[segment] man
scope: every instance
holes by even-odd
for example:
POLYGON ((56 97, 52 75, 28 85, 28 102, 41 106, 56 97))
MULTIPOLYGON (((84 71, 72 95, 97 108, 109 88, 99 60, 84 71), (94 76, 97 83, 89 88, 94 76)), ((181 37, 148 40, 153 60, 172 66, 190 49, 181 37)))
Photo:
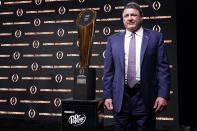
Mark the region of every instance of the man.
POLYGON ((123 23, 126 29, 126 32, 117 33, 109 37, 106 49, 104 68, 104 77, 103 82, 105 105, 108 110, 114 110, 114 126, 116 131, 152 131, 155 129, 156 113, 161 112, 167 105, 167 99, 169 98, 170 84, 170 74, 168 62, 163 40, 163 37, 161 33, 143 28, 142 25, 143 17, 143 13, 140 7, 137 3, 131 2, 124 7, 122 15, 123 19, 123 23))

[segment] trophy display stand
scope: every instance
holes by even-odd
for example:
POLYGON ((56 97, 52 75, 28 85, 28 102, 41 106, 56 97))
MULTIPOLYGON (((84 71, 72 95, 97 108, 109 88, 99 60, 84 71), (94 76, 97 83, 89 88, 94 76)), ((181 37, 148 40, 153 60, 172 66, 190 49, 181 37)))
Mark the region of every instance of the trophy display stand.
POLYGON ((93 100, 95 99, 95 95, 96 79, 96 69, 94 68, 75 68, 74 73, 74 83, 73 94, 73 98, 77 100, 93 100))
POLYGON ((62 108, 62 131, 95 131, 102 130, 103 128, 103 121, 104 123, 103 114, 103 104, 102 100, 97 99, 93 100, 76 100, 72 98, 68 99, 64 99, 63 101, 62 108))
POLYGON ((94 27, 96 18, 96 12, 91 9, 87 9, 81 12, 80 12, 77 18, 77 22, 79 38, 80 63, 80 67, 74 69, 74 79, 73 94, 73 98, 66 99, 62 100, 62 131, 98 131, 100 128, 102 131, 103 123, 103 109, 103 100, 101 99, 95 99, 96 85, 96 69, 94 68, 89 68, 90 57, 92 56, 91 51, 92 43, 92 39, 94 31, 94 27))

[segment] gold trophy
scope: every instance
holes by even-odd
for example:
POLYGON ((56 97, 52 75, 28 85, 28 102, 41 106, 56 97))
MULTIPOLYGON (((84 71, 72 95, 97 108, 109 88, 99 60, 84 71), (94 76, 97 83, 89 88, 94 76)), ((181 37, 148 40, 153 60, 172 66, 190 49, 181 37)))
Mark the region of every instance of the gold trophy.
POLYGON ((86 9, 78 14, 76 21, 77 26, 78 30, 79 49, 80 61, 80 66, 79 68, 75 68, 74 77, 74 84, 73 95, 74 99, 80 99, 91 100, 95 98, 95 94, 96 78, 96 69, 94 68, 89 68, 91 56, 92 56, 92 41, 95 28, 96 14, 96 12, 92 9, 86 9))
POLYGON ((88 67, 90 63, 91 53, 92 44, 92 40, 94 32, 96 16, 96 12, 94 10, 90 9, 86 9, 78 14, 76 22, 78 30, 79 45, 80 57, 80 61, 81 67, 88 67))

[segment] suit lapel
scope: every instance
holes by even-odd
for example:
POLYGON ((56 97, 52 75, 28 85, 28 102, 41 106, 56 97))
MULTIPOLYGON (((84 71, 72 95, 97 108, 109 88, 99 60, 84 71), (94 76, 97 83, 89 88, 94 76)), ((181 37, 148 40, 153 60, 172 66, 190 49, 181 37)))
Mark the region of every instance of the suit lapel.
POLYGON ((120 61, 122 69, 126 68, 125 67, 125 60, 124 51, 124 47, 125 33, 127 32, 122 32, 120 36, 120 47, 119 45, 120 51, 120 58, 119 56, 120 60, 120 61))
POLYGON ((148 43, 150 36, 149 37, 149 32, 145 29, 144 28, 143 36, 141 49, 140 60, 140 65, 142 68, 142 64, 145 53, 148 43))

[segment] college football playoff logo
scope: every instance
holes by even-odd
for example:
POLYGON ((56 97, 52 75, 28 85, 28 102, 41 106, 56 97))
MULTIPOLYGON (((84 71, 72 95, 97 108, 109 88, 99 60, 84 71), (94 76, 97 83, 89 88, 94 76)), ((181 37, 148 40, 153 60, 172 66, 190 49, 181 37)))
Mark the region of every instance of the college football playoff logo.
POLYGON ((103 57, 105 60, 105 55, 106 51, 107 50, 103 51, 103 57))
POLYGON ((111 5, 109 4, 105 4, 104 9, 105 12, 110 12, 111 10, 111 5))
POLYGON ((60 98, 56 98, 54 101, 54 103, 55 107, 59 107, 61 104, 61 99, 60 98))
POLYGON ((12 106, 16 105, 17 101, 17 98, 15 97, 11 97, 10 99, 10 103, 12 106))
POLYGON ((79 0, 80 3, 84 3, 86 1, 84 0, 79 0))
POLYGON ((34 26, 40 26, 41 22, 42 21, 38 18, 37 17, 34 21, 34 26))
POLYGON ((22 34, 23 33, 19 30, 16 30, 15 32, 15 36, 16 38, 20 38, 22 34))
POLYGON ((161 27, 159 25, 155 25, 153 28, 153 30, 160 32, 161 31, 161 27))
POLYGON ((34 48, 38 48, 40 44, 38 40, 33 41, 33 45, 32 43, 33 47, 34 48))
POLYGON ((18 60, 20 58, 20 54, 17 50, 15 53, 14 51, 13 58, 14 60, 18 60))
POLYGON ((37 90, 37 87, 34 85, 30 87, 30 92, 32 95, 36 94, 37 90))
POLYGON ((35 4, 37 5, 41 5, 42 1, 43 0, 35 0, 35 4))
POLYGON ((104 35, 110 35, 111 31, 111 29, 110 28, 106 26, 103 30, 104 35))
POLYGON ((64 34, 64 29, 60 28, 61 29, 58 29, 57 33, 59 37, 62 37, 64 34))
POLYGON ((16 12, 17 16, 22 16, 23 14, 23 10, 22 9, 18 9, 16 12))
POLYGON ((55 81, 58 83, 62 82, 62 75, 61 74, 57 74, 55 77, 55 81))
POLYGON ((58 10, 59 14, 61 15, 65 14, 66 10, 64 6, 61 6, 58 10))
POLYGON ((161 6, 160 2, 156 1, 153 3, 153 6, 154 10, 159 10, 161 6))
POLYGON ((32 63, 31 67, 32 71, 37 71, 38 69, 38 64, 36 63, 32 63))
POLYGON ((56 54, 56 58, 58 59, 62 59, 63 57, 63 52, 62 51, 58 51, 56 54))
POLYGON ((28 113, 29 118, 34 118, 36 114, 36 113, 34 109, 30 109, 28 113))
POLYGON ((12 77, 12 82, 16 83, 18 81, 19 77, 17 74, 13 74, 12 77))

